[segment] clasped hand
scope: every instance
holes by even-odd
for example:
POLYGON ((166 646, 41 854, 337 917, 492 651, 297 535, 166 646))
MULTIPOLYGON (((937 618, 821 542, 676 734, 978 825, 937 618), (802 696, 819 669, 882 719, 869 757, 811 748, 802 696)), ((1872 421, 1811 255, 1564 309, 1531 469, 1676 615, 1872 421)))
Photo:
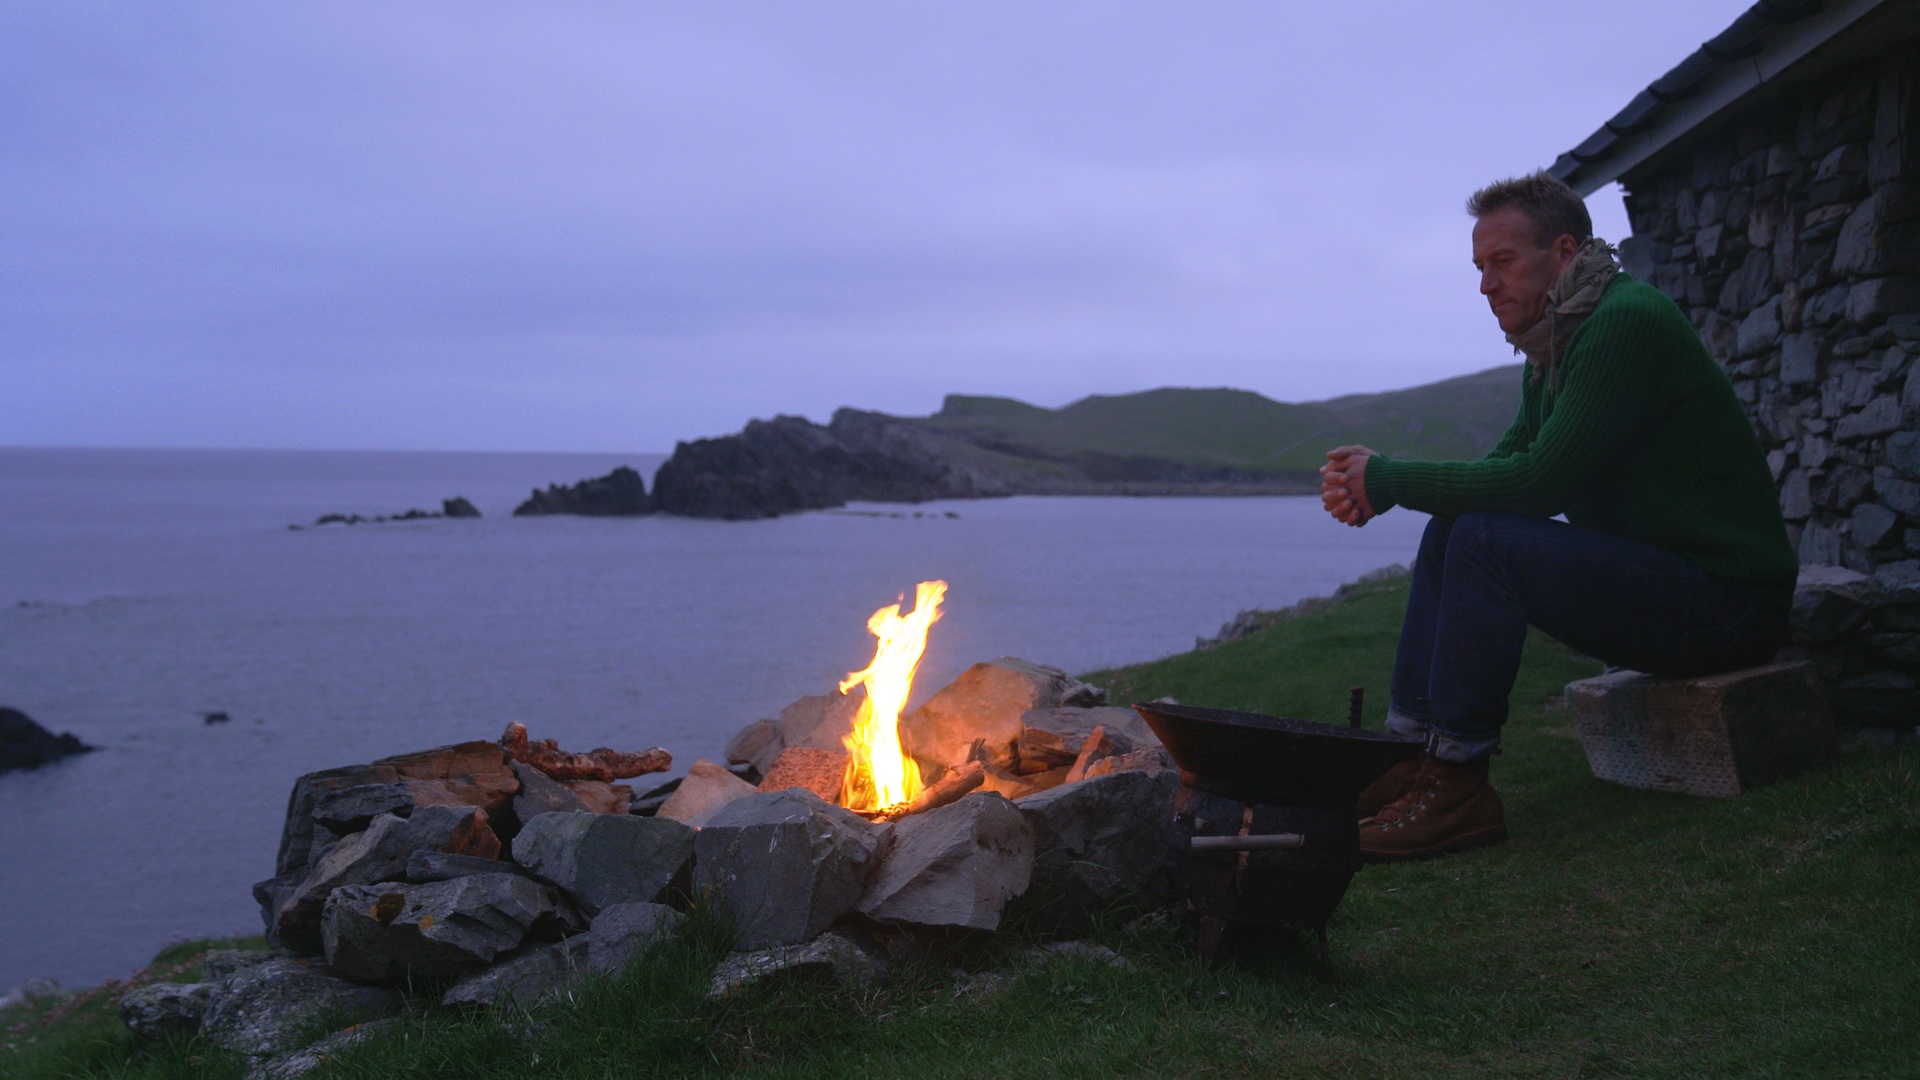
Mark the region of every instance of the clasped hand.
POLYGON ((1367 461, 1375 452, 1363 446, 1348 445, 1327 452, 1328 464, 1321 466, 1322 485, 1321 494, 1323 506, 1331 516, 1349 526, 1361 527, 1375 515, 1365 491, 1365 473, 1367 461))

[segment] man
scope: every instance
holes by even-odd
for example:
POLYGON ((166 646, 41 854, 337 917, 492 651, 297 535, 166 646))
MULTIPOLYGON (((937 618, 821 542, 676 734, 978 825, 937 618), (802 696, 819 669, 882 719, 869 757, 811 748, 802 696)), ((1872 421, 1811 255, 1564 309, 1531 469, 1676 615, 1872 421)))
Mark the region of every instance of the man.
POLYGON ((1505 840, 1505 813, 1488 777, 1529 624, 1607 663, 1659 675, 1694 676, 1762 664, 1782 645, 1797 569, 1762 449, 1728 381, 1678 307, 1661 292, 1618 270, 1611 246, 1591 236, 1591 220, 1578 194, 1545 172, 1484 187, 1468 201, 1479 286, 1508 341, 1526 356, 1520 408, 1513 425, 1486 458, 1463 463, 1391 459, 1359 445, 1336 448, 1323 468, 1323 503, 1335 518, 1356 527, 1397 505, 1432 514, 1419 550, 1393 674, 1389 728, 1428 740, 1424 756, 1382 777, 1362 798, 1361 848, 1373 861, 1417 858, 1505 840))

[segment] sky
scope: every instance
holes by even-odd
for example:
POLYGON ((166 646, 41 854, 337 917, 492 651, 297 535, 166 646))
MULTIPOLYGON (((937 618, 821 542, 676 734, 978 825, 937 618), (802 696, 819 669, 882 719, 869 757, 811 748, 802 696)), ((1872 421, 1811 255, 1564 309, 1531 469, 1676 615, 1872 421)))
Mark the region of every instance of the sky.
MULTIPOLYGON (((1484 182, 1546 166, 1748 6, 1731 0, 1634 0, 1597 4, 1069 0, 584 3, 9 0, 0 10, 0 445, 658 451, 780 413, 826 420, 840 405, 925 416, 949 393, 1005 395, 1047 406, 1164 386, 1233 386, 1291 402, 1412 386, 1513 362, 1477 291, 1463 199, 1484 182)), ((1598 233, 1616 240, 1627 232, 1617 187, 1590 198, 1598 233)))

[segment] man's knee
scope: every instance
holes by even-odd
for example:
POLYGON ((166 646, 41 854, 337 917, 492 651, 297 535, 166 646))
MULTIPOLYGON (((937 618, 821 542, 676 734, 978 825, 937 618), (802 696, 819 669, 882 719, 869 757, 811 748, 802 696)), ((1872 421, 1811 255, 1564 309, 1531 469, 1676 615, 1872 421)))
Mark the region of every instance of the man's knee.
POLYGON ((1497 546, 1537 525, 1536 519, 1505 513, 1486 511, 1475 511, 1459 515, 1454 521, 1452 528, 1452 540, 1481 547, 1497 546))

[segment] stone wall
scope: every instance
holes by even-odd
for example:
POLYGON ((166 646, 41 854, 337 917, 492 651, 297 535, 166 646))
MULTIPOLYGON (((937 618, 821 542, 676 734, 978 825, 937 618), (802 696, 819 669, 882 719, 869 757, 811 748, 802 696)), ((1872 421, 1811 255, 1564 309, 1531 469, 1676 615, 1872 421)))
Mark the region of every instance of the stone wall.
POLYGON ((1783 509, 1802 563, 1906 576, 1920 565, 1920 378, 1908 377, 1920 348, 1920 55, 1909 45, 1814 83, 1781 87, 1774 98, 1730 117, 1684 152, 1626 180, 1633 237, 1621 244, 1626 269, 1672 296, 1691 317, 1750 412, 1780 488, 1783 509))

